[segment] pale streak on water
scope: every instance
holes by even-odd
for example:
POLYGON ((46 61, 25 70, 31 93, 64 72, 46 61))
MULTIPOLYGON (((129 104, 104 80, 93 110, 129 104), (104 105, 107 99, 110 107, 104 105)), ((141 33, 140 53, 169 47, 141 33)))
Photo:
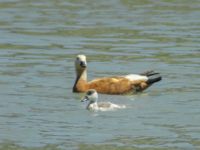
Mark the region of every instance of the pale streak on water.
POLYGON ((200 98, 199 90, 200 84, 200 0, 142 0, 103 0, 99 1, 85 0, 58 0, 54 1, 36 0, 0 0, 0 7, 0 135, 0 149, 12 148, 14 143, 16 149, 28 149, 32 147, 36 149, 43 149, 47 148, 52 149, 114 149, 118 148, 123 149, 135 148, 154 149, 200 149, 200 98), (88 58, 88 75, 90 79, 102 76, 136 73, 153 69, 159 71, 163 76, 162 82, 156 84, 141 94, 130 96, 116 96, 100 95, 101 100, 110 101, 127 105, 127 109, 111 112, 94 113, 86 111, 80 101, 82 94, 75 94, 71 92, 74 80, 74 59, 77 54, 86 54, 88 58))

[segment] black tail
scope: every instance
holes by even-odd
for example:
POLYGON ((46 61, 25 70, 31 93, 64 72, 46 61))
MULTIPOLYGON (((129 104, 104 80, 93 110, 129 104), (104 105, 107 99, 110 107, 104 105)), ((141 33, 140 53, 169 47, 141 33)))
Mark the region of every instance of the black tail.
POLYGON ((147 71, 140 74, 141 75, 147 76, 148 77, 159 74, 160 73, 155 72, 152 70, 148 71, 147 71))
POLYGON ((151 77, 148 79, 146 83, 149 85, 150 85, 163 79, 162 78, 159 74, 159 76, 151 77))

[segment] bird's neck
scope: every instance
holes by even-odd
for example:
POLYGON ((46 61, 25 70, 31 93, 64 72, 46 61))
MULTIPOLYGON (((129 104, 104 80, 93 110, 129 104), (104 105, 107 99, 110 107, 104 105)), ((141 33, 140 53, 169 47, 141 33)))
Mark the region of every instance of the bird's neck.
POLYGON ((85 88, 85 87, 87 83, 87 70, 86 69, 81 71, 76 71, 77 76, 76 79, 73 89, 74 92, 76 92, 79 91, 77 92, 84 90, 81 88, 85 88))
POLYGON ((86 108, 89 110, 98 110, 99 108, 97 102, 92 102, 88 103, 88 104, 86 108))
POLYGON ((87 82, 87 70, 86 69, 81 72, 83 73, 80 73, 80 77, 78 77, 87 82))

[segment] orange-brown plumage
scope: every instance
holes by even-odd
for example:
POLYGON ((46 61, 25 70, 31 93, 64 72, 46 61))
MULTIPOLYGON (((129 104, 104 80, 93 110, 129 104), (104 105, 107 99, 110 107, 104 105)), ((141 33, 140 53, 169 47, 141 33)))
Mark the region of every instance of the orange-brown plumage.
POLYGON ((78 55, 75 62, 76 72, 77 76, 76 81, 73 88, 73 92, 85 92, 89 90, 90 89, 95 89, 98 93, 111 94, 124 94, 132 92, 133 93, 143 91, 155 82, 161 80, 161 77, 159 76, 150 80, 148 77, 148 73, 151 76, 159 74, 151 71, 152 72, 147 72, 146 75, 129 75, 125 76, 109 77, 100 78, 87 82, 87 74, 86 65, 87 67, 86 57, 83 55, 78 55))

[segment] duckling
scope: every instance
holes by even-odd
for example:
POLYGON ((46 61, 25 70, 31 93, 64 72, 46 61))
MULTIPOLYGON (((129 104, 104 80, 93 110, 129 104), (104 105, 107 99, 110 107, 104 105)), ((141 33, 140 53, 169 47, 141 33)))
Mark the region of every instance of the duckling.
POLYGON ((148 71, 141 74, 131 74, 123 76, 104 77, 95 79, 89 82, 87 80, 87 65, 86 56, 84 55, 78 55, 76 58, 75 62, 76 74, 76 79, 73 88, 73 92, 85 92, 89 90, 90 89, 95 89, 98 93, 109 94, 121 94, 134 93, 141 92, 151 86, 152 84, 157 82, 161 80, 162 78, 159 73, 152 71, 148 71))
POLYGON ((95 89, 91 89, 87 91, 85 96, 84 97, 81 101, 82 102, 89 101, 86 107, 86 109, 94 111, 109 111, 117 109, 126 108, 126 106, 124 105, 120 105, 114 104, 110 102, 99 102, 98 104, 98 94, 96 90, 95 89))

